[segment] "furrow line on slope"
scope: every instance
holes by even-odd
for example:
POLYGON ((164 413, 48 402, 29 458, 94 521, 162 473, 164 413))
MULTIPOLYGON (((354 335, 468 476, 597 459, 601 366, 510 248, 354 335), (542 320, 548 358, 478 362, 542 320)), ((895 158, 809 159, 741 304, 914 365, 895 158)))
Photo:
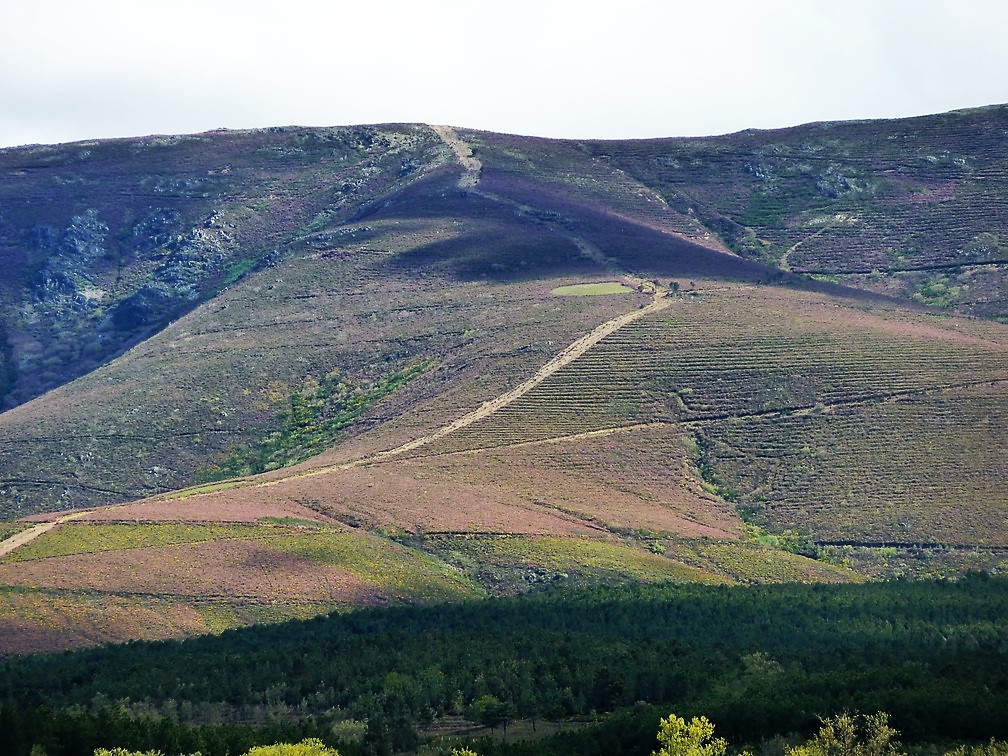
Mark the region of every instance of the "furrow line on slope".
MULTIPOLYGON (((793 417, 811 414, 816 411, 818 404, 806 404, 760 411, 736 413, 724 413, 681 419, 674 422, 662 421, 632 424, 516 442, 487 445, 460 450, 418 455, 410 459, 431 459, 507 449, 516 449, 603 437, 620 433, 674 426, 693 427, 726 420, 737 420, 793 417)), ((825 409, 866 406, 892 401, 904 401, 917 397, 933 395, 950 390, 997 384, 1008 382, 1008 379, 984 379, 986 380, 945 384, 907 391, 875 394, 851 400, 845 400, 817 403, 825 409)), ((381 464, 385 459, 370 459, 357 462, 359 466, 381 464)))

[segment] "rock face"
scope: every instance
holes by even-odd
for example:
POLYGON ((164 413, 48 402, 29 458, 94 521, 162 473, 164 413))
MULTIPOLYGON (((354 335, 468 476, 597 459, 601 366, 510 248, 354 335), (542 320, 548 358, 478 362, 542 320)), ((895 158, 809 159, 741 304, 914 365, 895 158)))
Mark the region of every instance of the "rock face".
MULTIPOLYGON (((58 243, 39 274, 34 290, 37 299, 44 307, 56 310, 66 308, 82 311, 93 308, 104 294, 91 275, 96 263, 109 254, 107 246, 108 227, 98 216, 96 210, 90 208, 84 213, 73 217, 62 233, 58 243)), ((40 242, 40 251, 47 252, 47 247, 55 236, 50 228, 43 226, 36 231, 40 242)))

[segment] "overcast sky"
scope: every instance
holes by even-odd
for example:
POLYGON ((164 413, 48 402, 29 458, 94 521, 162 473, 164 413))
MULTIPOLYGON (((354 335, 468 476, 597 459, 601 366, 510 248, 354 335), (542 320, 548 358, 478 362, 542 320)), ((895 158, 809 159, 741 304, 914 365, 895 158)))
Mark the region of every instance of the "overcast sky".
POLYGON ((295 124, 332 125, 401 121, 439 123, 532 135, 602 138, 703 135, 824 120, 908 116, 1008 101, 1008 4, 1002 0, 663 0, 576 1, 534 0, 375 0, 285 1, 0 0, 0 146, 125 136, 295 124))

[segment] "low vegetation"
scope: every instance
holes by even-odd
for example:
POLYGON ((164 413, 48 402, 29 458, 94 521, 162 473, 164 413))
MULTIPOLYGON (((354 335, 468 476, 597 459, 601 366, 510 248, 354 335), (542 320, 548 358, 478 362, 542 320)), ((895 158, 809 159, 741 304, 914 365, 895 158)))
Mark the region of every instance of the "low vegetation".
POLYGON ((218 463, 197 471, 196 478, 200 483, 255 474, 300 462, 333 446, 339 441, 342 432, 374 404, 433 367, 433 361, 427 360, 414 363, 379 380, 369 386, 362 386, 352 379, 335 372, 328 374, 319 381, 309 380, 301 390, 290 395, 278 419, 279 428, 251 444, 249 448, 234 450, 218 463))
POLYGON ((629 293, 631 289, 623 283, 617 282, 602 282, 600 283, 592 283, 574 284, 562 286, 553 289, 551 293, 560 296, 581 296, 608 295, 629 293))

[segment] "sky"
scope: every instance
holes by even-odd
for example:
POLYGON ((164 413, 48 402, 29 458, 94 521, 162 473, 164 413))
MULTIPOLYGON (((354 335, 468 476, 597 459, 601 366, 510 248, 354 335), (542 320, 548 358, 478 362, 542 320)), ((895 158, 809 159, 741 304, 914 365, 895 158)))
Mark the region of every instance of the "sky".
POLYGON ((1008 4, 1000 0, 663 0, 576 1, 542 0, 330 0, 326 2, 233 0, 0 0, 0 146, 281 125, 323 126, 391 122, 425 122, 531 135, 576 138, 624 138, 708 135, 826 120, 902 117, 1008 102, 1008 4))

